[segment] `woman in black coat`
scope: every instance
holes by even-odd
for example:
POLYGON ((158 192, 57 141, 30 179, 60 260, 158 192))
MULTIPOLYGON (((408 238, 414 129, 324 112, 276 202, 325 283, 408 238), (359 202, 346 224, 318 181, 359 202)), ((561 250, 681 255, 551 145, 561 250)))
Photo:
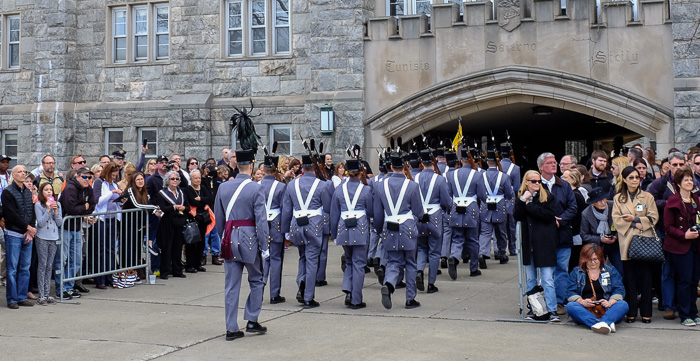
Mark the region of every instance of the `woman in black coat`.
POLYGON ((515 203, 514 216, 515 220, 521 222, 522 240, 522 253, 523 263, 526 267, 527 281, 527 289, 531 290, 538 284, 537 271, 540 275, 540 284, 544 289, 545 299, 550 316, 550 321, 558 322, 556 295, 553 275, 557 260, 556 251, 558 242, 557 235, 556 215, 553 206, 554 196, 542 186, 540 172, 529 170, 525 175, 515 203))
POLYGON ((189 204, 187 198, 179 187, 180 181, 180 176, 178 172, 170 171, 163 178, 163 189, 155 196, 155 203, 163 213, 158 229, 156 238, 158 242, 161 252, 161 258, 160 277, 163 279, 168 279, 169 275, 182 278, 186 277, 183 272, 182 257, 182 248, 184 241, 183 232, 183 227, 187 221, 186 214, 189 210, 189 204))
POLYGON ((583 210, 587 207, 586 200, 580 188, 582 180, 582 175, 574 168, 565 171, 562 175, 562 179, 568 182, 572 189, 577 205, 577 212, 571 222, 573 241, 574 244, 571 250, 571 255, 569 263, 569 272, 579 265, 579 257, 582 247, 582 239, 580 235, 581 217, 583 210))
POLYGON ((213 201, 212 195, 208 188, 202 185, 202 181, 201 172, 195 168, 190 174, 190 185, 182 190, 185 195, 190 206, 196 208, 196 215, 201 215, 205 218, 199 217, 195 217, 200 233, 200 242, 189 244, 185 246, 186 260, 186 265, 185 272, 192 273, 207 271, 201 264, 201 258, 204 251, 205 243, 205 236, 207 224, 203 219, 210 219, 208 208, 213 201))

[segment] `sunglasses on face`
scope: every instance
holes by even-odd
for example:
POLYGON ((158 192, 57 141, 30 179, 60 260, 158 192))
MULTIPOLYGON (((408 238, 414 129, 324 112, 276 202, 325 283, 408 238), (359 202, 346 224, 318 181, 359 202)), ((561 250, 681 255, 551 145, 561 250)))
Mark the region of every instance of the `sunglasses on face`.
POLYGON ((87 162, 84 160, 82 161, 77 161, 72 164, 84 164, 87 162))
POLYGON ((626 178, 629 180, 638 180, 641 178, 638 176, 630 176, 626 178))
POLYGON ((178 181, 181 179, 179 178, 170 178, 171 181, 178 181))
POLYGON ((532 184, 540 184, 541 182, 541 180, 528 180, 528 182, 530 182, 532 184))
POLYGON ((88 180, 91 180, 92 178, 92 176, 82 175, 81 174, 81 178, 88 180))
POLYGON ((198 162, 191 162, 188 164, 193 165, 198 165, 198 162))
MULTIPOLYGON (((685 165, 684 163, 671 163, 670 165, 673 167, 681 167, 685 165)), ((697 163, 696 164, 697 166, 697 163)))

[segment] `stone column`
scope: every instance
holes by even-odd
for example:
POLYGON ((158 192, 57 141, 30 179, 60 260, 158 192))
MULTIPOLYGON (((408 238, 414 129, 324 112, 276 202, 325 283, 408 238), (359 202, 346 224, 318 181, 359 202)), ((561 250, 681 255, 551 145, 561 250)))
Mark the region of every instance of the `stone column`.
POLYGON ((674 103, 675 129, 675 147, 684 151, 700 142, 700 0, 672 0, 670 10, 674 43, 674 85, 675 99, 674 103))

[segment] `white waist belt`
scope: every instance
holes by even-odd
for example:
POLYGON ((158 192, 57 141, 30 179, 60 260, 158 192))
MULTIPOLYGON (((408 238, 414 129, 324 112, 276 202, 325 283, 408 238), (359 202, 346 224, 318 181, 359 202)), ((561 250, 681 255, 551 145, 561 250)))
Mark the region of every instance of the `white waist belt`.
POLYGON ((466 207, 470 205, 472 203, 477 201, 477 197, 475 196, 471 196, 473 197, 455 197, 454 199, 454 203, 458 206, 466 207))
POLYGON ((434 214, 435 213, 440 209, 440 205, 438 204, 428 204, 424 206, 424 212, 429 214, 430 215, 434 214))
POLYGON ((267 220, 270 221, 274 220, 281 212, 279 208, 275 209, 271 209, 267 211, 267 220))
POLYGON ((303 211, 301 210, 293 212, 293 217, 298 218, 306 216, 306 217, 319 216, 323 215, 323 208, 319 208, 315 210, 311 210, 303 211))
POLYGON ((497 203, 504 199, 504 196, 502 195, 498 195, 494 196, 488 196, 486 202, 487 203, 497 203))
POLYGON ((340 214, 341 219, 345 220, 346 219, 353 218, 357 218, 358 219, 364 216, 366 216, 366 212, 364 211, 342 211, 340 214))
POLYGON ((410 213, 395 215, 397 216, 392 216, 385 214, 385 218, 386 222, 393 222, 401 224, 410 219, 413 219, 413 214, 409 212, 410 213))

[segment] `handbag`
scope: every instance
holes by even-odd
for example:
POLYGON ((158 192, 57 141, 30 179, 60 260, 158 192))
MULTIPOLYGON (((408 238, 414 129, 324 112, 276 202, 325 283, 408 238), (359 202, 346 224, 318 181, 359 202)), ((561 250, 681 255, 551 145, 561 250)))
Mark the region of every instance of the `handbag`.
POLYGON ((182 229, 183 236, 186 244, 193 244, 201 241, 201 236, 199 231, 199 227, 197 223, 193 221, 187 221, 182 229))
POLYGON ((597 319, 600 319, 604 315, 606 310, 604 308, 598 301, 597 296, 595 292, 595 288, 593 284, 592 280, 588 274, 589 283, 590 281, 592 291, 594 296, 590 299, 595 303, 594 306, 588 307, 585 308, 590 311, 597 319))
POLYGON ((549 312, 547 311, 547 307, 543 288, 541 285, 537 285, 526 293, 528 303, 528 307, 532 310, 534 316, 533 319, 536 320, 547 320, 549 317, 549 312))
POLYGON ((635 260, 660 263, 665 262, 665 257, 663 249, 663 243, 659 238, 653 226, 652 225, 652 230, 655 236, 651 237, 642 236, 642 230, 639 235, 634 235, 631 241, 628 251, 628 259, 635 260))

